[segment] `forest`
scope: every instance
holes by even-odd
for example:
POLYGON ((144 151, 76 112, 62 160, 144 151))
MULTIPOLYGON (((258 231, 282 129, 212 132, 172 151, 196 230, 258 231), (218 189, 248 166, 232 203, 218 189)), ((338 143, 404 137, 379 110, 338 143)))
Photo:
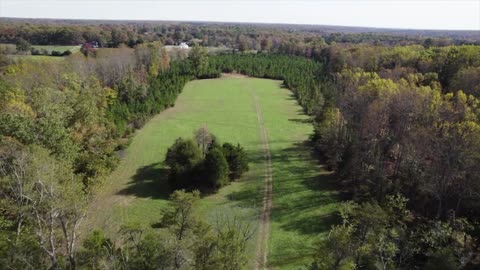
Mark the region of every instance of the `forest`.
MULTIPOLYGON (((254 233, 254 229, 237 220, 221 220, 211 225, 196 213, 196 202, 202 195, 197 191, 189 192, 179 189, 171 194, 169 207, 159 214, 159 232, 147 234, 139 227, 122 226, 121 244, 110 239, 101 231, 94 231, 80 242, 77 233, 96 190, 119 162, 118 152, 127 147, 132 137, 152 116, 174 106, 187 81, 220 77, 222 73, 237 73, 254 77, 281 80, 312 120, 315 131, 310 140, 318 159, 334 171, 336 184, 344 202, 338 211, 339 222, 331 227, 327 237, 318 242, 307 269, 478 269, 480 261, 480 45, 466 38, 410 37, 383 34, 361 33, 319 35, 307 30, 295 32, 258 27, 199 26, 186 24, 146 25, 114 24, 110 25, 82 24, 60 26, 9 22, 0 24, 0 43, 15 43, 20 40, 39 45, 71 45, 97 40, 104 49, 85 48, 82 52, 66 55, 59 61, 14 61, 0 54, 0 269, 243 269, 247 262, 245 250, 254 233), (162 46, 198 39, 188 56, 172 56, 162 46), (229 53, 209 54, 206 46, 225 46, 231 49, 229 53)), ((224 144, 204 154, 191 139, 179 139, 175 146, 192 147, 197 164, 205 156, 202 162, 214 168, 221 162, 221 177, 213 177, 212 187, 221 188, 233 172, 230 161, 235 150, 244 155, 241 145, 224 144)), ((177 161, 171 154, 172 169, 177 161)), ((243 165, 239 176, 248 168, 243 165)))

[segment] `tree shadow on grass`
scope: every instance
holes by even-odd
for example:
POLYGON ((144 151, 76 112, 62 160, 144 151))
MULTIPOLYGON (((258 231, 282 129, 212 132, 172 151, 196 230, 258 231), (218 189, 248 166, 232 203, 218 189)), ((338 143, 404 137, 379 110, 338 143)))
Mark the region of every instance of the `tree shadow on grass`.
POLYGON ((263 196, 263 189, 261 189, 257 188, 257 185, 248 185, 250 186, 246 186, 243 190, 234 192, 231 193, 226 196, 230 201, 234 201, 238 203, 238 206, 245 208, 258 208, 262 206, 263 196))
POLYGON ((292 118, 293 119, 288 119, 288 121, 294 122, 296 123, 309 124, 313 123, 313 119, 309 118, 300 119, 296 119, 292 118))
MULTIPOLYGON (((335 174, 325 169, 324 165, 319 164, 308 141, 304 142, 291 142, 290 147, 271 151, 271 156, 273 168, 273 206, 271 220, 281 224, 281 228, 287 231, 296 231, 301 234, 312 235, 328 232, 332 224, 339 223, 339 218, 334 205, 340 201, 335 174)), ((240 207, 251 207, 255 206, 261 209, 263 201, 263 183, 265 159, 262 150, 249 152, 250 162, 257 164, 256 180, 240 191, 232 193, 227 197, 231 200, 238 202, 240 207)), ((271 147, 277 142, 270 142, 271 147)))
POLYGON ((137 169, 136 173, 131 179, 127 187, 119 191, 117 194, 122 195, 132 195, 138 197, 144 198, 161 199, 167 199, 172 191, 168 179, 168 169, 164 168, 160 163, 154 163, 137 169))
POLYGON ((283 149, 277 153, 272 153, 272 162, 281 162, 276 168, 274 175, 274 194, 277 198, 277 203, 273 205, 272 220, 280 222, 283 229, 309 235, 327 232, 332 225, 339 222, 339 218, 334 205, 340 201, 336 179, 336 175, 332 172, 327 170, 324 165, 319 164, 318 160, 313 151, 309 141, 293 143, 289 148, 283 149))
POLYGON ((303 234, 316 234, 328 232, 331 228, 332 225, 341 223, 341 217, 336 213, 332 214, 308 215, 308 216, 292 219, 286 224, 282 226, 283 229, 288 230, 294 230, 298 231, 303 234))
POLYGON ((262 150, 248 150, 247 154, 250 170, 248 173, 244 174, 240 180, 235 180, 243 182, 247 183, 244 185, 242 190, 233 192, 225 196, 231 201, 236 202, 239 207, 248 208, 261 208, 263 200, 264 174, 264 169, 263 165, 265 161, 264 154, 262 150))

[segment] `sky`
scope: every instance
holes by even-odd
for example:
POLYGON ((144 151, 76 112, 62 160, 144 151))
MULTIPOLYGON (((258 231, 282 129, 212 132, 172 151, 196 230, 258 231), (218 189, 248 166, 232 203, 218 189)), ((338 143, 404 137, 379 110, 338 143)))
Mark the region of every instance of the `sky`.
POLYGON ((213 0, 208 1, 194 0, 81 0, 0 0, 0 17, 44 18, 146 20, 247 22, 332 25, 378 27, 384 28, 435 29, 460 30, 480 30, 480 0, 459 0, 455 1, 445 0, 405 0, 401 1, 395 0, 335 0, 255 0, 213 0))

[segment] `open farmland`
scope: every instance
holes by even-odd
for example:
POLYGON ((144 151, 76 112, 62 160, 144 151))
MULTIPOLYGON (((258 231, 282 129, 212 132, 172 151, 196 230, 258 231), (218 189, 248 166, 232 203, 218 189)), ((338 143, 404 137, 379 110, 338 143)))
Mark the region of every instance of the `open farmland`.
MULTIPOLYGON (((81 47, 80 45, 32 45, 31 47, 35 49, 41 50, 45 50, 49 55, 53 51, 57 51, 62 53, 65 51, 70 50, 72 53, 79 52, 81 47)), ((15 52, 16 50, 16 45, 14 44, 0 44, 0 48, 1 46, 5 51, 10 52, 15 52)))
POLYGON ((41 55, 31 55, 30 53, 26 54, 16 54, 16 48, 15 44, 0 44, 0 51, 4 51, 7 57, 8 58, 14 61, 24 60, 29 61, 56 61, 64 59, 58 56, 51 56, 53 50, 54 51, 61 53, 63 53, 66 51, 70 51, 71 53, 75 53, 80 52, 81 46, 65 45, 31 45, 32 49, 35 49, 42 53, 41 55))
POLYGON ((43 50, 41 49, 48 51, 46 52, 50 53, 53 51, 57 51, 63 53, 63 52, 68 50, 72 52, 73 53, 80 51, 80 45, 33 45, 32 47, 36 49, 43 50))

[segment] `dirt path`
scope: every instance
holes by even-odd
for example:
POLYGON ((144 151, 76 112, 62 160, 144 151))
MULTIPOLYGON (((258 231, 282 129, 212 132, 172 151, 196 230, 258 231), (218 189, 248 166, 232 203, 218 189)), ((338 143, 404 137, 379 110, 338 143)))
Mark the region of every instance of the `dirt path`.
POLYGON ((266 161, 265 172, 264 188, 263 207, 260 218, 260 226, 257 241, 256 254, 255 269, 267 269, 268 255, 269 251, 268 244, 270 233, 270 218, 272 206, 272 169, 270 148, 269 148, 267 131, 265 127, 262 113, 258 99, 253 90, 251 91, 254 103, 260 130, 260 135, 263 152, 266 161))

